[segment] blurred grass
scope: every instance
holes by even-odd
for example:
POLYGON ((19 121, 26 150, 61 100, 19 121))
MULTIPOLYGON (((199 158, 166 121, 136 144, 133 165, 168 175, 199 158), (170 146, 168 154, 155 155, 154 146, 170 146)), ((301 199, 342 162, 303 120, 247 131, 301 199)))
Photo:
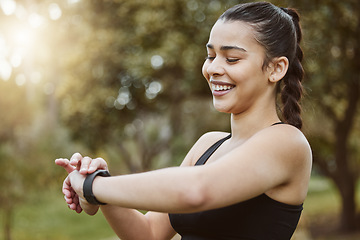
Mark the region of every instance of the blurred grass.
MULTIPOLYGON (((62 192, 58 189, 50 189, 47 191, 33 193, 28 197, 28 201, 24 204, 18 207, 15 211, 12 234, 14 240, 71 240, 75 239, 80 240, 94 240, 111 239, 114 235, 112 230, 101 213, 94 216, 89 216, 85 214, 78 214, 68 208, 63 198, 62 192)), ((4 223, 0 221, 1 225, 1 231, 4 223)), ((2 231, 1 232, 0 239, 3 240, 2 231)))
MULTIPOLYGON (((346 235, 339 234, 338 231, 339 220, 341 209, 341 199, 335 186, 331 180, 314 174, 311 179, 307 198, 304 204, 304 210, 298 228, 295 233, 298 232, 299 237, 295 234, 293 240, 356 240, 360 239, 360 234, 359 232, 346 235)), ((360 203, 360 182, 357 183, 356 201, 359 211, 360 203)))
POLYGON ((313 176, 310 181, 308 195, 305 201, 304 206, 304 213, 310 216, 316 216, 324 214, 324 213, 329 214, 335 214, 339 213, 340 209, 341 200, 333 183, 329 179, 319 176, 313 176))
MULTIPOLYGON (((71 240, 75 239, 80 240, 108 240, 117 239, 101 213, 94 216, 89 216, 85 214, 78 214, 68 209, 59 188, 52 188, 47 191, 37 192, 33 192, 28 198, 27 202, 17 208, 15 213, 12 232, 14 240, 71 240)), ((336 220, 340 210, 340 199, 334 186, 330 180, 319 176, 313 176, 309 188, 309 193, 304 205, 304 211, 297 230, 293 240, 322 240, 326 239, 333 240, 338 239, 351 240, 360 239, 360 235, 338 236, 322 236, 312 237, 309 229, 317 225, 321 226, 331 222, 327 227, 332 227, 335 223, 330 221, 336 220)), ((0 240, 3 240, 2 231, 3 223, 2 218, 3 216, 0 211, 0 222, 1 226, 0 235, 0 240)), ((358 205, 360 205, 360 184, 358 184, 357 199, 358 205)))

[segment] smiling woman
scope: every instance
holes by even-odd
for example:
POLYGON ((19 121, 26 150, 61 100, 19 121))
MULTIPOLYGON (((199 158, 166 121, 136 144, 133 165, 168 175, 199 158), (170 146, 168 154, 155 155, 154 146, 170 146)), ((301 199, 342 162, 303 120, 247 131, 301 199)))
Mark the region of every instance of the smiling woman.
MULTIPOLYGON (((272 70, 274 69, 268 68, 267 71, 262 71, 265 54, 263 47, 255 40, 253 30, 247 23, 236 21, 231 22, 218 20, 214 26, 210 34, 209 43, 207 44, 208 56, 203 66, 203 75, 214 88, 212 88, 214 97, 213 100, 215 107, 218 111, 232 113, 237 113, 245 111, 250 106, 254 106, 251 101, 262 101, 261 105, 268 104, 276 104, 272 100, 274 96, 274 89, 276 82, 272 83, 273 88, 258 88, 258 84, 267 83, 272 70), (224 85, 233 86, 225 91, 218 91, 219 87, 224 85), (261 99, 254 97, 261 95, 261 99), (264 92, 258 90, 264 90, 264 92)), ((283 68, 284 74, 288 68, 283 68)), ((283 75, 278 75, 279 81, 283 75)))
POLYGON ((302 52, 299 46, 301 32, 298 13, 292 9, 282 9, 264 1, 237 5, 225 12, 212 27, 207 46, 208 55, 201 70, 212 91, 213 104, 217 110, 231 115, 231 132, 207 132, 192 147, 180 166, 135 174, 109 177, 107 163, 101 158, 94 159, 75 153, 70 160, 61 158, 54 161, 69 173, 63 184, 63 192, 68 206, 79 213, 83 210, 90 215, 96 214, 99 207, 120 239, 170 239, 177 231, 184 240, 227 240, 231 239, 278 240, 290 239, 297 226, 307 193, 311 169, 312 156, 310 146, 301 131, 302 122, 300 116, 299 100, 301 96, 301 82, 303 75, 301 64, 302 52), (280 88, 283 105, 283 114, 278 115, 276 101, 280 88), (149 210, 145 216, 134 209, 149 210))

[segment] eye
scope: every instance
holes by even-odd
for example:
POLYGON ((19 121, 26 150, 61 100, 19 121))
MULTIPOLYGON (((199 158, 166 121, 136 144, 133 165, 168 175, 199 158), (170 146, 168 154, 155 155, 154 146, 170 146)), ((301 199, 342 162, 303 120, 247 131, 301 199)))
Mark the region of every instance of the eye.
POLYGON ((234 63, 239 61, 241 59, 237 58, 228 58, 225 60, 229 63, 234 63))
POLYGON ((215 57, 207 56, 206 55, 205 60, 210 60, 211 61, 215 59, 215 57))

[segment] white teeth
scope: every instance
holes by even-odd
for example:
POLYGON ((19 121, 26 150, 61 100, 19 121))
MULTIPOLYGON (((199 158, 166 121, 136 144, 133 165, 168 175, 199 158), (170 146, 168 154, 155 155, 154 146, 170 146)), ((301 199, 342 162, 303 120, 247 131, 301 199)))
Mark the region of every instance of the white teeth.
POLYGON ((229 90, 233 88, 233 86, 227 85, 218 85, 212 84, 212 86, 213 90, 218 91, 229 90))

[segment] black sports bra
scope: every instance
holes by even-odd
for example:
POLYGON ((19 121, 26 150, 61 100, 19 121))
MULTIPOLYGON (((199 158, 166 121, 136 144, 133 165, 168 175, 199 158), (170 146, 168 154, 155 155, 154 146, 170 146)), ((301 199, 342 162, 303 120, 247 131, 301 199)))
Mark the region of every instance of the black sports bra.
MULTIPOLYGON (((182 240, 285 240, 290 239, 297 226, 303 208, 302 205, 291 205, 279 202, 269 197, 265 193, 254 198, 229 206, 221 208, 194 213, 180 214, 169 214, 170 221, 173 228, 182 236, 182 240)), ((199 159, 195 165, 200 165, 205 164, 208 159, 222 143, 231 137, 231 134, 212 145, 199 159)))

